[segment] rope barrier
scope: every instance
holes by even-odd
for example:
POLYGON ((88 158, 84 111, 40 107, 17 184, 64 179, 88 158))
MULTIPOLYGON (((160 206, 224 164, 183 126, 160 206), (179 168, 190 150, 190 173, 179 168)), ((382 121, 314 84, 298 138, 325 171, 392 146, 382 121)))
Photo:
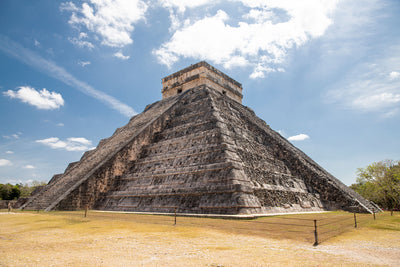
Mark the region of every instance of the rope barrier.
POLYGON ((338 222, 342 222, 346 221, 346 222, 350 220, 351 219, 353 222, 354 218, 350 217, 350 218, 348 218, 340 220, 336 220, 328 223, 318 225, 320 226, 320 227, 328 225, 337 224, 338 222))
MULTIPOLYGON (((309 219, 299 218, 295 218, 279 217, 269 217, 272 218, 281 219, 292 220, 296 220, 309 221, 313 222, 315 220, 313 219, 309 219)), ((269 219, 268 217, 264 217, 264 218, 268 218, 269 219)))
POLYGON ((254 223, 264 224, 279 225, 292 226, 307 227, 312 227, 310 228, 314 227, 312 225, 296 224, 283 223, 277 222, 268 222, 262 221, 264 222, 251 222, 254 223))
MULTIPOLYGON (((295 239, 302 239, 306 241, 315 241, 313 245, 318 245, 321 240, 325 241, 333 237, 356 228, 372 221, 373 223, 373 217, 369 214, 360 214, 352 213, 341 215, 323 217, 324 215, 316 215, 316 219, 301 218, 291 217, 275 216, 259 218, 254 220, 236 220, 229 224, 229 229, 224 222, 213 223, 211 218, 192 217, 188 219, 190 217, 181 216, 177 222, 176 218, 180 215, 176 213, 161 215, 154 215, 140 214, 123 214, 119 215, 95 212, 91 212, 87 217, 94 218, 114 220, 133 221, 139 223, 145 224, 149 223, 159 225, 172 225, 208 227, 212 229, 225 229, 234 231, 243 230, 250 234, 260 234, 274 237, 277 236, 283 236, 295 239)), ((65 215, 76 216, 76 213, 62 213, 65 215)), ((86 216, 89 210, 84 210, 86 216)))

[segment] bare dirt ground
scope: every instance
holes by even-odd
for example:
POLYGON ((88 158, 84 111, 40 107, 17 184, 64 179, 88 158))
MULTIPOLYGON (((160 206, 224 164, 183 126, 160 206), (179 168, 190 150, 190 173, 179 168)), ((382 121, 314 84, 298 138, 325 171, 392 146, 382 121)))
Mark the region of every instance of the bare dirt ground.
MULTIPOLYGON (((87 219, 83 217, 83 212, 54 212, 48 213, 16 212, 12 213, 2 212, 0 216, 0 266, 355 266, 400 266, 400 213, 392 217, 388 214, 378 216, 376 221, 367 221, 356 229, 352 228, 341 234, 322 241, 317 247, 312 246, 313 237, 312 232, 307 230, 303 237, 300 231, 291 235, 266 226, 275 219, 278 224, 280 218, 262 218, 255 220, 230 220, 180 217, 174 227, 174 217, 125 214, 106 214, 89 212, 87 219)), ((280 222, 285 223, 287 218, 283 217, 280 222)))

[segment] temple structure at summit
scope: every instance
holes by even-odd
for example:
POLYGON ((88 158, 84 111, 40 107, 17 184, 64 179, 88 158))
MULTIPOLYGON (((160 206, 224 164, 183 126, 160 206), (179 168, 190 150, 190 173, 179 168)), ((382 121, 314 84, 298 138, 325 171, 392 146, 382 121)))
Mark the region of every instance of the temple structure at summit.
POLYGON ((204 61, 203 61, 175 73, 162 79, 163 88, 162 89, 163 99, 186 91, 201 85, 204 85, 217 91, 233 99, 239 103, 242 103, 242 85, 225 74, 210 65, 204 61))
POLYGON ((220 71, 203 61, 175 73, 162 79, 162 100, 147 106, 143 112, 131 118, 128 124, 116 130, 111 137, 101 140, 96 149, 86 152, 78 162, 71 163, 62 174, 55 175, 45 187, 24 204, 24 209, 59 210, 73 210, 86 208, 102 210, 160 213, 172 213, 176 209, 178 213, 232 215, 260 215, 272 213, 305 212, 331 210, 348 210, 371 213, 375 207, 326 171, 301 151, 272 129, 249 108, 242 105, 242 85, 220 71))

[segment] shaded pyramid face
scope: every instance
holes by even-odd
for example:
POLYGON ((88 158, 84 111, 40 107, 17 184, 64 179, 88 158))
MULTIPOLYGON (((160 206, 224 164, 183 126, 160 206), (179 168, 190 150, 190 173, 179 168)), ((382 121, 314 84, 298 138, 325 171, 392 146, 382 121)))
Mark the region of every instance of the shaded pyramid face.
POLYGON ((324 170, 303 153, 274 131, 251 110, 221 93, 205 85, 201 85, 148 106, 144 112, 132 118, 127 125, 117 130, 112 137, 101 141, 96 149, 85 154, 79 162, 70 165, 64 174, 55 176, 41 192, 31 198, 25 205, 25 209, 66 210, 82 209, 86 207, 103 210, 153 212, 174 212, 200 214, 255 214, 301 212, 344 209, 371 212, 373 208, 371 204, 324 170))

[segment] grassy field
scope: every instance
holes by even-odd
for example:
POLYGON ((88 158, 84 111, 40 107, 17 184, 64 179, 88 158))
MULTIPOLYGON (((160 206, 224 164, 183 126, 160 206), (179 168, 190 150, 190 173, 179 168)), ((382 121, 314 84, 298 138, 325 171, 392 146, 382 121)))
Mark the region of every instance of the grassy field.
POLYGON ((177 217, 177 225, 174 225, 174 217, 167 216, 109 213, 90 211, 85 219, 83 211, 71 212, 16 212, 9 213, 4 211, 0 213, 0 266, 161 266, 300 266, 400 266, 400 213, 395 213, 393 217, 388 213, 378 214, 375 221, 371 215, 357 215, 357 228, 354 228, 354 215, 349 213, 337 212, 267 217, 250 220, 236 220, 184 217, 177 217), (314 220, 317 220, 319 245, 314 247, 314 220))

